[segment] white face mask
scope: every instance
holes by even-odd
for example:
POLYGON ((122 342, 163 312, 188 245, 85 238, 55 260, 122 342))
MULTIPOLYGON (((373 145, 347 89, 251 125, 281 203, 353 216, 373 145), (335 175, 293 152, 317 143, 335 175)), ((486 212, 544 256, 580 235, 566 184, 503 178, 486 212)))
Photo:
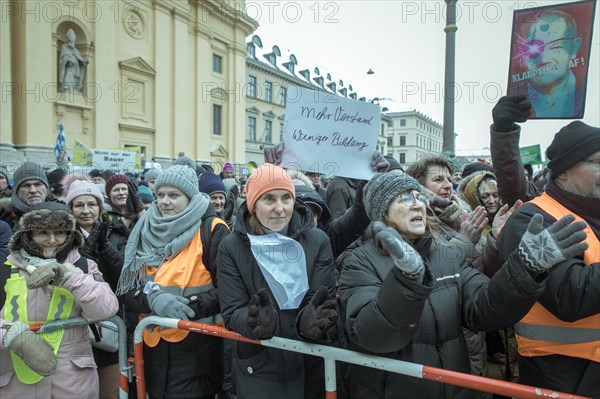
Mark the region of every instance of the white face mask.
POLYGON ((300 243, 290 238, 277 233, 262 235, 248 235, 251 245, 252 252, 277 302, 280 309, 298 309, 308 289, 308 282, 305 252, 300 243))

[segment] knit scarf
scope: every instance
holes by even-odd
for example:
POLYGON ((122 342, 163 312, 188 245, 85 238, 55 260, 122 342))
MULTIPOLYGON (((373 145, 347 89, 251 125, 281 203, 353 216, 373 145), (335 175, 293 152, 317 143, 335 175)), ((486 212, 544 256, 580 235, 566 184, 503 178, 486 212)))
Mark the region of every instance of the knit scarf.
POLYGON ((11 205, 21 213, 19 214, 24 214, 30 211, 31 209, 29 205, 25 203, 18 197, 17 192, 16 190, 14 191, 11 197, 11 205))
POLYGON ((210 201, 209 197, 202 192, 192 197, 187 207, 177 215, 169 216, 162 216, 155 201, 136 224, 130 234, 125 250, 123 268, 116 292, 117 295, 123 295, 145 283, 147 272, 146 266, 160 267, 163 262, 174 257, 191 242, 201 225, 201 219, 208 208, 210 201))

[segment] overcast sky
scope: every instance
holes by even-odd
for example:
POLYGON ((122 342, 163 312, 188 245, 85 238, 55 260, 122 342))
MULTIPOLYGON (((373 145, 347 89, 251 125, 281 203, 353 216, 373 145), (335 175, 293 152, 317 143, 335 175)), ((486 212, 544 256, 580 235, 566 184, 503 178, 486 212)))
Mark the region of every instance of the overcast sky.
MULTIPOLYGON (((443 100, 445 45, 445 1, 373 1, 363 0, 331 1, 261 1, 247 0, 246 5, 248 15, 257 20, 260 26, 256 32, 262 40, 265 52, 269 52, 273 45, 279 45, 282 55, 278 65, 288 60, 291 53, 298 59, 297 71, 310 68, 312 78, 314 66, 318 66, 323 77, 329 72, 335 82, 342 80, 347 88, 350 83, 360 97, 393 99, 382 103, 391 111, 418 110, 441 124, 443 123, 443 100), (369 68, 376 73, 367 76, 369 68)), ((480 149, 489 145, 489 126, 491 122, 491 110, 498 98, 506 92, 513 10, 552 4, 562 4, 566 1, 459 1, 456 40, 456 80, 459 92, 456 105, 455 124, 457 150, 480 149)), ((599 11, 596 7, 589 73, 586 110, 583 122, 600 127, 599 11)), ((520 145, 541 144, 544 152, 556 131, 571 121, 567 120, 532 120, 524 124, 520 145)))

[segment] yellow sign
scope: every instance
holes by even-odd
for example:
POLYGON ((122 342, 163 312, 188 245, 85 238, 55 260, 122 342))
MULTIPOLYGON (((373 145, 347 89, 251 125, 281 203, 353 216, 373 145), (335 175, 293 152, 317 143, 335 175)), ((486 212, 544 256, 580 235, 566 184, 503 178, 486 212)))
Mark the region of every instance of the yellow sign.
POLYGON ((80 141, 76 139, 73 151, 73 157, 72 161, 74 165, 81 166, 88 166, 91 164, 93 156, 93 150, 88 147, 80 141))

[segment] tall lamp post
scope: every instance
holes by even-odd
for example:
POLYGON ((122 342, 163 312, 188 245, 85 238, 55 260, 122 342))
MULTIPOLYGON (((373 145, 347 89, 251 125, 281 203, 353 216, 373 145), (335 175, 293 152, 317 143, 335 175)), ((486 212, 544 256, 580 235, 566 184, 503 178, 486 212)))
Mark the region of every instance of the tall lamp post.
POLYGON ((446 20, 446 25, 444 29, 446 36, 445 69, 444 100, 443 140, 443 152, 449 156, 454 158, 455 152, 454 117, 455 111, 455 37, 457 29, 456 20, 456 4, 458 0, 445 0, 447 5, 446 20))

